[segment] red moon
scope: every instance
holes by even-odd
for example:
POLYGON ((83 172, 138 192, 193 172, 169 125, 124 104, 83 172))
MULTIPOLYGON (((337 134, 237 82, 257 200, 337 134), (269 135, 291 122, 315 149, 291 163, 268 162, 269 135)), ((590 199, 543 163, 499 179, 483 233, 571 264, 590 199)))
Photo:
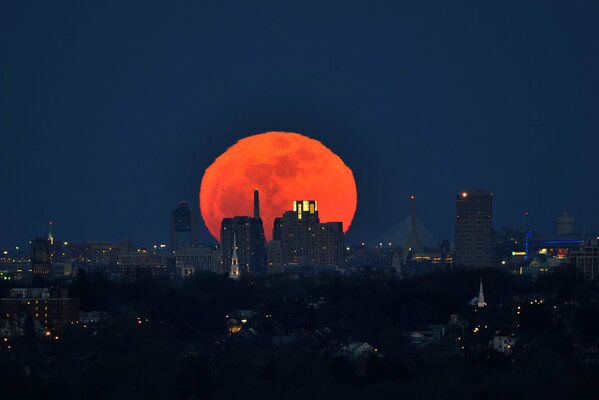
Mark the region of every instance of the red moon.
POLYGON ((320 142, 297 133, 285 132, 266 132, 241 139, 222 154, 207 168, 202 179, 199 197, 201 213, 205 223, 211 234, 219 241, 221 221, 224 217, 249 216, 253 214, 253 191, 257 188, 260 193, 260 210, 263 221, 266 238, 271 241, 274 218, 292 209, 292 200, 317 200, 320 222, 342 221, 345 232, 350 227, 357 205, 357 189, 352 171, 340 158, 320 142))

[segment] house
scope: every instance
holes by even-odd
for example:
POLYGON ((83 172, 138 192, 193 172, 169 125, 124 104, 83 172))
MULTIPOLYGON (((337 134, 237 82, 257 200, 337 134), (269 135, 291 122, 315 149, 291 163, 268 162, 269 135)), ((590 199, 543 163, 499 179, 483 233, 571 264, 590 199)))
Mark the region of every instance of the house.
POLYGON ((376 349, 369 344, 365 342, 353 342, 345 346, 342 346, 336 353, 337 356, 345 356, 351 359, 356 360, 366 358, 376 353, 378 349, 376 349))
POLYGON ((510 354, 513 350, 518 340, 518 339, 514 334, 505 332, 497 331, 489 342, 489 346, 494 350, 503 354, 510 354))
POLYGON ((406 337, 409 344, 421 347, 425 346, 429 344, 441 342, 441 339, 447 335, 448 325, 436 324, 430 324, 428 330, 413 331, 405 332, 403 337, 406 337))
POLYGON ((91 325, 103 323, 101 324, 108 324, 112 323, 112 317, 107 312, 103 311, 93 311, 87 312, 80 311, 79 316, 79 320, 81 324, 87 324, 91 325))

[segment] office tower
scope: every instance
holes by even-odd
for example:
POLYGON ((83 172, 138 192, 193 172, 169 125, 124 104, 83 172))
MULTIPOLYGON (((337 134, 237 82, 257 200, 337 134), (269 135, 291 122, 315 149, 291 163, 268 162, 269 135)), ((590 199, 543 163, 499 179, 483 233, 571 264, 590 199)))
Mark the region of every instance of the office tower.
MULTIPOLYGON (((232 259, 233 253, 233 248, 236 247, 240 272, 242 275, 247 273, 260 274, 266 272, 266 243, 262 219, 258 217, 239 216, 228 218, 223 218, 221 225, 221 232, 220 239, 222 251, 223 272, 229 273, 229 265, 232 259)), ((259 206, 259 198, 256 190, 254 193, 254 215, 260 215, 259 206)))
MULTIPOLYGON (((280 221, 280 228, 282 259, 283 264, 293 264, 311 266, 335 266, 342 269, 344 260, 344 237, 342 223, 338 222, 321 223, 319 219, 317 202, 313 200, 300 200, 293 202, 293 209, 284 213, 280 221)), ((275 220, 275 232, 278 228, 278 221, 275 220)))
POLYGON ((283 265, 282 244, 281 240, 273 240, 268 243, 267 248, 267 271, 269 274, 274 273, 279 273, 283 272, 283 265))
POLYGON ((170 228, 170 233, 171 249, 176 250, 181 245, 193 245, 198 243, 198 228, 199 218, 198 211, 189 208, 187 202, 182 201, 177 208, 171 211, 170 228), (182 236, 183 235, 188 236, 186 241, 182 236))
POLYGON ((485 191, 479 191, 475 192, 464 192, 456 196, 456 265, 462 265, 471 268, 491 267, 492 245, 492 193, 485 191))
POLYGON ((34 275, 48 275, 51 271, 51 263, 49 243, 47 239, 43 238, 37 238, 32 242, 31 247, 31 261, 32 271, 34 275))

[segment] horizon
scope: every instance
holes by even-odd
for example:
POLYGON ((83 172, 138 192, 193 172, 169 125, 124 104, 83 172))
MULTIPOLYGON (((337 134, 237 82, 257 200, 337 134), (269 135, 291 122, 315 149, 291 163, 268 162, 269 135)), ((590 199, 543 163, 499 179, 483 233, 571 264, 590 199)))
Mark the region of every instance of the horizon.
MULTIPOLYGON (((347 239, 352 242, 367 241, 409 214, 408 195, 416 193, 418 216, 439 240, 453 237, 454 195, 464 190, 484 188, 495 192, 495 228, 520 225, 522 212, 527 209, 531 226, 548 234, 554 230, 554 219, 565 211, 592 230, 599 228, 599 192, 594 165, 597 144, 599 90, 597 40, 599 36, 597 4, 501 4, 435 1, 434 5, 397 3, 366 5, 362 3, 286 5, 273 2, 270 6, 195 4, 180 8, 149 2, 142 9, 128 3, 115 7, 72 2, 67 5, 10 3, 1 18, 3 88, 0 103, 4 155, 0 159, 4 195, 0 197, 0 244, 11 247, 45 231, 47 220, 56 220, 58 234, 71 240, 132 238, 143 244, 168 238, 168 211, 184 198, 197 209, 197 194, 204 171, 218 155, 243 137, 271 130, 299 132, 325 144, 353 170, 358 190, 358 208, 347 239)), ((208 241, 206 229, 199 235, 208 241)))

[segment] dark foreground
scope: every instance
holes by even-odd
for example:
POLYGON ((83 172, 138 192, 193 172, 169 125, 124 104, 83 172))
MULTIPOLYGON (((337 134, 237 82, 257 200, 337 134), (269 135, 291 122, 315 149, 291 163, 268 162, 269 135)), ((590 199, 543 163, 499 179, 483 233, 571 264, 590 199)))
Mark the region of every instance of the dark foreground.
MULTIPOLYGON (((199 274, 180 284, 150 279, 134 284, 116 283, 99 274, 82 274, 69 285, 71 296, 80 298, 82 311, 104 310, 110 318, 66 328, 57 341, 38 337, 31 330, 0 350, 0 398, 7 399, 357 399, 385 398, 460 399, 596 399, 599 393, 599 290, 595 284, 580 284, 568 271, 543 277, 535 282, 495 270, 482 271, 487 308, 466 305, 477 294, 481 272, 442 272, 403 280, 383 275, 348 277, 330 276, 294 279, 275 276, 234 282, 220 276, 199 274), (500 331, 513 333, 519 341, 504 354, 489 348, 489 342, 500 331)), ((3 297, 10 286, 1 286, 3 297)))

